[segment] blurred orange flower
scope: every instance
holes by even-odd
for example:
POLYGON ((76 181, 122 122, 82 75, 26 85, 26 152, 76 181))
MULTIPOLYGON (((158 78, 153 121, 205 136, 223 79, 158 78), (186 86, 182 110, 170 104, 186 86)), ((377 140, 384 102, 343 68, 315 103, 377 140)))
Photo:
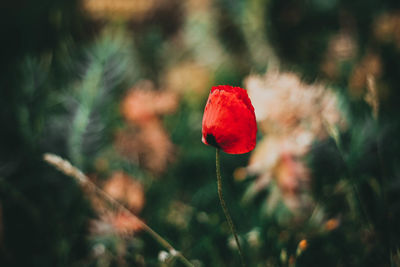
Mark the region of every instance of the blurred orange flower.
POLYGON ((355 66, 352 72, 349 82, 349 91, 353 97, 359 97, 363 96, 367 87, 367 77, 370 75, 377 79, 381 76, 382 72, 382 64, 380 56, 377 54, 371 53, 367 53, 364 57, 359 64, 355 66))
POLYGON ((171 113, 175 111, 178 105, 178 99, 177 94, 169 91, 157 91, 151 81, 141 81, 128 91, 121 104, 121 113, 129 123, 125 128, 116 133, 115 144, 117 151, 131 161, 136 163, 157 174, 162 173, 173 158, 174 147, 160 119, 160 115, 171 113))
POLYGON ((118 171, 113 173, 111 177, 106 182, 103 187, 104 191, 116 200, 126 205, 129 209, 135 213, 140 212, 144 206, 145 200, 144 192, 142 184, 127 174, 121 171, 118 171))
POLYGON ((175 111, 178 105, 178 98, 176 94, 170 91, 156 91, 152 82, 150 81, 142 81, 128 91, 121 104, 121 112, 125 119, 132 123, 141 124, 147 123, 150 120, 157 119, 158 116, 171 113, 175 111))
POLYGON ((113 234, 124 235, 130 235, 143 229, 143 225, 139 218, 134 215, 128 213, 123 211, 109 211, 98 215, 100 219, 92 220, 90 224, 90 232, 95 235, 113 234))
POLYGON ((142 229, 143 225, 137 215, 143 208, 145 201, 144 189, 141 183, 122 171, 116 171, 111 176, 102 186, 103 189, 110 197, 124 206, 133 213, 131 214, 107 201, 104 197, 97 195, 95 190, 91 196, 92 207, 96 210, 99 219, 92 220, 90 227, 92 234, 104 234, 115 233, 123 235, 124 234, 131 234, 142 229))
POLYGON ((122 130, 116 133, 115 146, 118 152, 129 160, 138 164, 156 174, 162 173, 170 162, 174 159, 174 146, 164 128, 162 127, 161 122, 154 120, 143 125, 139 128, 129 126, 122 130))
POLYGON ((339 219, 333 218, 326 221, 325 225, 325 229, 329 231, 331 231, 335 229, 340 226, 340 221, 338 220, 339 219))
POLYGON ((302 251, 306 250, 307 246, 308 248, 308 244, 307 240, 303 239, 299 242, 298 248, 299 247, 302 251))
POLYGON ((131 215, 131 214, 125 212, 121 212, 119 213, 118 213, 114 216, 110 218, 112 224, 116 231, 120 234, 131 234, 140 230, 144 227, 140 220, 136 217, 131 215))

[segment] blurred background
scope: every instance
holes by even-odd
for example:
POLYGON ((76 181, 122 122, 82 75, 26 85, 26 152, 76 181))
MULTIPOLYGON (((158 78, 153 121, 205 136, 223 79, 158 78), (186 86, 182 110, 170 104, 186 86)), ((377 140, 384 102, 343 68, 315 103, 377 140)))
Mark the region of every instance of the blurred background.
POLYGON ((400 2, 395 0, 167 0, 17 0, 1 2, 0 31, 1 40, 0 89, 0 266, 184 266, 149 235, 135 218, 106 205, 103 201, 83 188, 74 180, 43 161, 43 154, 49 152, 62 156, 87 175, 91 181, 125 206, 167 240, 196 266, 241 266, 236 247, 218 201, 215 172, 215 150, 201 143, 201 126, 203 109, 211 86, 225 84, 246 88, 254 105, 259 129, 255 151, 242 155, 221 154, 225 197, 237 228, 248 266, 400 266, 400 82, 400 2))

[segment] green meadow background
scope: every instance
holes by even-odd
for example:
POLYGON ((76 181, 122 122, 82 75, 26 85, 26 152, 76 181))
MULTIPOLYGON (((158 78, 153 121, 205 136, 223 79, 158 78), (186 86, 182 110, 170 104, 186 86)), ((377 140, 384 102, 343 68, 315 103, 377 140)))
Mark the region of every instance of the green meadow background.
POLYGON ((0 130, 0 266, 97 266, 185 266, 181 260, 148 233, 139 220, 144 222, 166 240, 195 266, 241 266, 236 247, 218 200, 215 171, 215 149, 201 143, 202 112, 211 86, 226 84, 246 88, 255 108, 258 126, 257 146, 252 152, 241 155, 222 154, 222 175, 225 198, 238 232, 247 266, 400 266, 400 2, 393 0, 185 0, 72 0, 6 1, 0 3, 0 130), (67 160, 86 175, 92 184, 89 188, 43 160, 44 153, 53 153, 67 160), (98 192, 104 192, 127 208, 131 213, 122 211, 98 192))

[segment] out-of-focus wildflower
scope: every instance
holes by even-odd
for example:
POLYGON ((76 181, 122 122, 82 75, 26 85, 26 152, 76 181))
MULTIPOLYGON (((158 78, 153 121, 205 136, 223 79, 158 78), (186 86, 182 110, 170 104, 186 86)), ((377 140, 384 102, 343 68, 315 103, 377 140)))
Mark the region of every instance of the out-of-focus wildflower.
POLYGON ((161 262, 166 262, 166 261, 170 256, 171 255, 167 252, 163 250, 164 251, 160 251, 158 255, 158 260, 161 262))
POLYGON ((375 38, 379 41, 384 43, 393 42, 400 49, 400 12, 396 11, 397 12, 389 12, 391 13, 386 12, 379 16, 377 16, 373 23, 373 30, 375 38))
POLYGON ((260 247, 261 243, 260 233, 260 229, 256 228, 254 229, 252 229, 249 233, 248 231, 247 237, 247 241, 250 246, 254 248, 256 248, 260 247))
POLYGON ((140 212, 144 206, 145 200, 144 192, 142 184, 125 173, 120 171, 119 171, 112 174, 111 178, 107 180, 103 187, 104 191, 116 200, 122 203, 126 204, 129 209, 136 213, 140 212))
POLYGON ((281 251, 280 258, 281 262, 286 263, 287 259, 287 253, 285 249, 282 249, 281 251))
POLYGON ((332 79, 338 78, 343 62, 350 61, 354 60, 357 54, 357 48, 356 41, 353 37, 353 34, 348 30, 342 30, 342 32, 332 37, 329 42, 321 67, 322 72, 328 77, 332 79))
POLYGON ((164 78, 164 82, 166 87, 168 91, 174 91, 180 94, 186 95, 203 96, 206 92, 211 82, 211 74, 209 70, 205 67, 198 64, 194 62, 184 62, 173 67, 169 69, 166 73, 164 78))
POLYGON ((241 88, 225 85, 221 86, 212 87, 205 109, 203 117, 202 130, 202 143, 220 148, 225 152, 231 154, 239 154, 246 153, 254 149, 256 142, 257 125, 253 107, 246 91, 241 88))
POLYGON ((94 245, 92 249, 92 251, 95 257, 98 257, 102 255, 106 252, 106 248, 104 244, 100 243, 99 243, 95 245, 94 245))
POLYGON ((176 110, 178 103, 177 94, 170 91, 156 91, 152 82, 148 81, 141 81, 127 93, 121 104, 121 113, 130 124, 124 129, 116 133, 115 146, 120 153, 131 161, 143 166, 154 173, 160 173, 164 171, 168 164, 173 158, 174 147, 160 120, 160 115, 171 113, 176 110))
POLYGON ((299 255, 304 251, 307 249, 308 245, 308 243, 306 239, 302 239, 299 243, 300 244, 298 244, 297 255, 299 255))
POLYGON ((100 235, 104 234, 115 233, 123 235, 127 234, 129 235, 142 229, 143 225, 136 215, 141 211, 145 203, 145 199, 143 187, 141 183, 122 171, 118 171, 113 173, 109 179, 104 183, 103 188, 104 192, 110 197, 123 205, 133 213, 131 214, 124 210, 122 210, 118 207, 106 202, 104 198, 100 197, 96 194, 91 194, 92 207, 97 211, 98 219, 91 221, 91 230, 92 234, 100 235))
MULTIPOLYGON (((229 236, 228 240, 227 240, 229 248, 233 250, 238 250, 238 246, 233 235, 232 235, 230 236, 229 236)), ((242 243, 243 243, 242 237, 240 236, 238 236, 239 242, 242 243)))
POLYGON ((302 179, 308 180, 308 170, 303 164, 294 158, 294 155, 290 154, 282 154, 280 159, 275 168, 276 168, 275 173, 277 177, 277 182, 282 191, 290 195, 294 195, 300 187, 299 184, 302 179))
POLYGON ((153 120, 158 118, 158 116, 171 113, 175 111, 178 105, 178 99, 176 94, 170 91, 156 91, 152 82, 148 81, 141 81, 127 93, 121 104, 121 112, 124 117, 129 121, 134 123, 141 124, 147 123, 149 120, 153 120))
POLYGON ((342 128, 346 126, 344 119, 338 108, 338 100, 335 94, 320 84, 308 85, 302 82, 295 73, 283 73, 272 71, 263 76, 250 76, 244 81, 254 105, 257 120, 262 131, 265 135, 251 155, 247 169, 249 174, 258 176, 251 189, 251 194, 255 194, 274 181, 281 194, 270 194, 276 203, 277 196, 281 195, 283 201, 292 212, 302 214, 302 209, 308 209, 311 203, 307 193, 310 186, 310 172, 302 161, 302 157, 308 152, 313 140, 326 138, 330 134, 328 130, 330 126, 342 128))
POLYGON ((155 120, 142 125, 139 129, 132 126, 127 127, 116 134, 115 144, 117 151, 131 161, 142 166, 156 174, 162 173, 166 168, 168 164, 174 159, 174 146, 170 140, 166 131, 158 120, 155 120))
POLYGON ((328 52, 332 54, 332 56, 342 60, 352 58, 356 55, 356 45, 355 41, 350 34, 344 33, 340 33, 332 38, 329 44, 328 52))
POLYGON ((289 266, 293 266, 295 263, 295 258, 292 254, 289 258, 288 262, 289 266))
POLYGON ((340 223, 339 219, 333 218, 326 221, 325 225, 325 229, 329 231, 331 231, 337 228, 338 226, 339 228, 340 223))
POLYGON ((144 227, 139 218, 133 215, 123 211, 116 211, 108 210, 99 214, 99 218, 91 221, 90 228, 90 232, 95 235, 104 235, 116 233, 116 234, 124 236, 125 235, 131 235, 135 232, 139 231, 144 227))
POLYGON ((309 85, 303 83, 297 75, 293 73, 281 73, 276 71, 272 71, 263 76, 258 76, 252 75, 246 78, 245 83, 254 106, 257 120, 260 124, 263 131, 268 134, 275 133, 283 134, 287 133, 294 134, 295 139, 302 135, 306 131, 318 138, 326 137, 326 131, 323 123, 334 124, 341 123, 342 117, 337 107, 338 102, 335 94, 321 84, 309 85))
POLYGON ((119 234, 130 234, 134 232, 136 232, 142 229, 143 225, 138 218, 128 213, 124 212, 120 212, 110 218, 110 220, 114 228, 115 229, 116 229, 119 234))
POLYGON ((376 54, 370 53, 363 58, 359 64, 355 66, 351 75, 349 82, 349 88, 350 92, 353 97, 362 97, 367 87, 367 78, 370 74, 378 80, 382 73, 382 65, 380 56, 376 54))
POLYGON ((276 166, 275 165, 274 175, 276 179, 277 184, 281 191, 284 198, 285 203, 291 210, 295 210, 301 208, 301 203, 298 198, 301 191, 309 190, 309 171, 307 167, 298 159, 292 154, 282 154, 276 166))
POLYGON ((308 245, 307 240, 303 239, 304 240, 301 240, 299 244, 299 248, 304 251, 307 247, 308 245))

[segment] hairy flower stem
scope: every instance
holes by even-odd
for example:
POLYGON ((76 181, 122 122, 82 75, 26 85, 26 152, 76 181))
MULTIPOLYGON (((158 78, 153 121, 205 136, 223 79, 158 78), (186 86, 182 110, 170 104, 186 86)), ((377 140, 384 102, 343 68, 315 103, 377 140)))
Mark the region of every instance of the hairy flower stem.
POLYGON ((245 263, 242 250, 239 241, 237 233, 234 225, 229 212, 226 205, 225 201, 223 197, 222 188, 222 182, 220 168, 220 161, 219 157, 220 151, 218 148, 216 151, 216 167, 217 183, 218 193, 221 205, 228 223, 231 231, 234 236, 238 249, 242 265, 242 266, 246 266, 245 263))
POLYGON ((70 162, 54 154, 46 153, 44 156, 44 160, 48 163, 55 167, 65 174, 78 180, 81 185, 92 191, 97 192, 98 195, 116 208, 136 218, 146 232, 151 236, 162 246, 170 252, 171 256, 178 258, 185 266, 190 267, 195 267, 182 253, 178 251, 166 240, 162 237, 149 226, 139 218, 123 205, 109 195, 95 184, 81 171, 77 168, 70 164, 70 162))

